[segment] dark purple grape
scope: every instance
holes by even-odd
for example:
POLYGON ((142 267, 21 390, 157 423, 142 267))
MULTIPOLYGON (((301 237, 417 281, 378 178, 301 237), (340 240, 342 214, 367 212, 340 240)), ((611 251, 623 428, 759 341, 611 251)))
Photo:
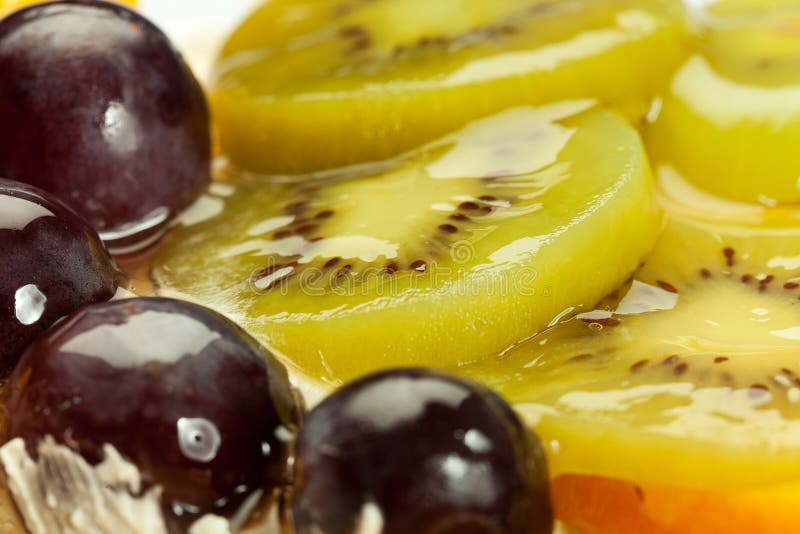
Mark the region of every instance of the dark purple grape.
POLYGON ((8 406, 9 436, 24 438, 29 453, 35 457, 38 443, 48 435, 79 453, 93 466, 104 459, 103 446, 109 444, 138 467, 145 481, 163 487, 162 508, 171 532, 183 532, 198 518, 208 513, 231 518, 255 492, 269 492, 285 483, 289 441, 299 421, 301 407, 289 383, 285 368, 241 329, 213 311, 184 302, 160 298, 138 298, 91 306, 69 317, 35 342, 26 352, 12 378, 8 406))
POLYGON ((210 145, 208 108, 202 91, 187 65, 162 32, 139 14, 119 5, 92 0, 51 2, 23 9, 0 21, 0 176, 33 184, 58 196, 86 218, 106 241, 123 240, 155 230, 169 217, 195 200, 210 179, 210 145))
POLYGON ((7 376, 26 347, 58 319, 88 304, 105 301, 112 297, 123 278, 97 234, 82 218, 48 194, 25 184, 0 180, 0 341, 0 376, 7 376))
POLYGON ((522 424, 507 404, 488 389, 439 372, 421 369, 403 369, 376 374, 352 383, 328 398, 308 415, 296 442, 295 485, 293 512, 295 526, 299 534, 348 534, 364 527, 364 532, 436 534, 476 533, 551 533, 553 523, 545 459, 540 443, 522 424))

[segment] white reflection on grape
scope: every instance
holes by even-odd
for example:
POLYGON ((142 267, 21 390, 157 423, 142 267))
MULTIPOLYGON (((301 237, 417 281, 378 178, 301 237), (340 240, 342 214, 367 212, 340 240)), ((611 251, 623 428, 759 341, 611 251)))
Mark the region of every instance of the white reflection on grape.
POLYGON ((120 153, 130 153, 134 151, 139 147, 140 139, 136 118, 128 111, 122 103, 118 102, 111 102, 105 111, 103 122, 103 136, 107 143, 116 151, 120 153))
POLYGON ((44 313, 47 300, 47 298, 39 289, 35 284, 28 284, 18 289, 15 293, 15 317, 22 325, 29 326, 39 321, 44 313))
POLYGON ((220 433, 216 425, 204 418, 180 418, 177 423, 178 437, 179 446, 183 454, 188 458, 195 461, 203 463, 211 462, 216 456, 222 441, 220 433))

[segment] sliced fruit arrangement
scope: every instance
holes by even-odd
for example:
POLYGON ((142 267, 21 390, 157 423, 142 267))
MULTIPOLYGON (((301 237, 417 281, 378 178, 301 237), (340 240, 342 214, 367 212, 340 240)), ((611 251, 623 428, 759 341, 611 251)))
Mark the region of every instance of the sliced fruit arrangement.
POLYGON ((563 322, 501 356, 460 371, 481 379, 510 399, 548 444, 554 481, 552 488, 557 517, 586 532, 775 532, 778 525, 790 529, 800 497, 795 485, 800 469, 800 426, 796 406, 800 399, 800 371, 797 358, 800 338, 800 258, 786 254, 800 250, 800 231, 795 210, 729 202, 700 193, 667 169, 660 173, 658 195, 669 214, 665 233, 635 279, 593 311, 563 322), (719 520, 734 509, 741 531, 719 520))
POLYGON ((761 2, 751 1, 720 1, 707 12, 707 25, 698 52, 685 63, 674 77, 657 117, 647 130, 648 147, 654 159, 672 164, 692 182, 713 193, 733 199, 767 204, 800 202, 800 155, 795 148, 800 141, 800 8, 797 2, 761 2))
POLYGON ((197 198, 209 180, 208 115, 202 91, 163 33, 130 10, 95 0, 78 0, 31 7, 0 22, 0 173, 48 187, 87 216, 89 222, 31 186, 0 180, 0 364, 11 366, 24 351, 4 393, 2 464, 18 509, 32 532, 236 532, 261 511, 277 511, 298 534, 458 532, 550 533, 554 515, 569 527, 591 534, 789 532, 797 529, 800 465, 800 224, 798 171, 793 160, 800 9, 788 0, 768 12, 755 0, 723 0, 708 11, 701 52, 683 65, 666 98, 650 110, 647 137, 660 162, 656 194, 639 134, 626 119, 639 115, 682 56, 687 38, 682 9, 672 0, 479 1, 475 0, 271 0, 232 36, 220 59, 215 95, 225 150, 243 170, 300 176, 253 176, 219 185, 174 224, 151 274, 159 292, 212 307, 164 298, 109 300, 123 278, 92 226, 117 243, 157 228, 197 198), (278 358, 327 387, 344 385, 307 415, 278 358), (408 364, 449 368, 467 379, 408 364))
POLYGON ((226 313, 309 376, 337 383, 372 370, 401 365, 455 365, 490 357, 544 327, 565 308, 589 308, 631 274, 653 243, 661 221, 652 199, 649 169, 637 134, 621 117, 583 101, 514 109, 477 122, 396 161, 386 162, 383 169, 361 169, 363 177, 329 177, 276 190, 280 186, 243 184, 220 215, 197 225, 176 230, 167 240, 153 273, 161 294, 193 299, 226 313))
POLYGON ((687 33, 681 4, 672 0, 579 0, 572 2, 541 0, 449 0, 432 3, 425 0, 336 1, 320 0, 275 0, 264 4, 231 36, 218 61, 212 97, 224 152, 242 169, 268 174, 302 173, 394 156, 463 126, 467 122, 520 104, 537 104, 578 97, 589 97, 619 105, 628 115, 639 117, 687 53, 687 33))

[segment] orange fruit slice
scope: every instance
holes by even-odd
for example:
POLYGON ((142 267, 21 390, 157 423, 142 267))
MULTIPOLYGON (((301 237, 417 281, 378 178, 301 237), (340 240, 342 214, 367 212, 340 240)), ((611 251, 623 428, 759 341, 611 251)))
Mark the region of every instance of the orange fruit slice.
POLYGON ((553 480, 551 486, 556 515, 563 523, 579 532, 599 534, 760 534, 796 531, 800 522, 800 485, 795 484, 740 491, 711 490, 661 485, 638 485, 624 480, 582 475, 560 475, 553 480))

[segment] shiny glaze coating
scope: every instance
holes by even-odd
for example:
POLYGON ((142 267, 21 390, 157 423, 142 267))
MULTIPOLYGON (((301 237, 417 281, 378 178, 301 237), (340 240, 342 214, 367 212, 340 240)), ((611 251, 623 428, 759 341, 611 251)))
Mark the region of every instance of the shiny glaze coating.
POLYGON ((60 318, 87 304, 105 301, 112 297, 123 278, 97 234, 82 218, 50 195, 29 185, 0 179, 0 341, 0 374, 4 375, 10 371, 25 348, 39 335, 60 318))
POLYGON ((70 317, 40 339, 27 351, 12 378, 7 418, 11 437, 24 437, 30 454, 36 455, 36 444, 47 435, 81 453, 92 464, 103 460, 102 446, 109 443, 139 468, 145 481, 163 486, 162 504, 171 532, 181 532, 206 512, 230 518, 255 491, 269 491, 284 483, 288 442, 299 419, 300 408, 289 384, 286 370, 266 351, 231 322, 216 313, 193 304, 161 298, 137 298, 88 307, 70 317))
POLYGON ((297 533, 344 534, 354 532, 360 526, 371 532, 369 525, 383 524, 383 534, 408 533, 550 533, 552 528, 552 514, 549 501, 546 463, 540 443, 524 428, 504 400, 485 388, 438 372, 420 369, 404 369, 379 373, 355 382, 336 392, 308 415, 297 442, 294 518, 297 533))
POLYGON ((191 203, 209 180, 210 143, 207 107, 202 90, 183 60, 163 33, 144 18, 121 5, 89 0, 39 4, 12 14, 0 22, 0 176, 30 183, 56 194, 87 219, 107 241, 152 231, 173 213, 191 203))

